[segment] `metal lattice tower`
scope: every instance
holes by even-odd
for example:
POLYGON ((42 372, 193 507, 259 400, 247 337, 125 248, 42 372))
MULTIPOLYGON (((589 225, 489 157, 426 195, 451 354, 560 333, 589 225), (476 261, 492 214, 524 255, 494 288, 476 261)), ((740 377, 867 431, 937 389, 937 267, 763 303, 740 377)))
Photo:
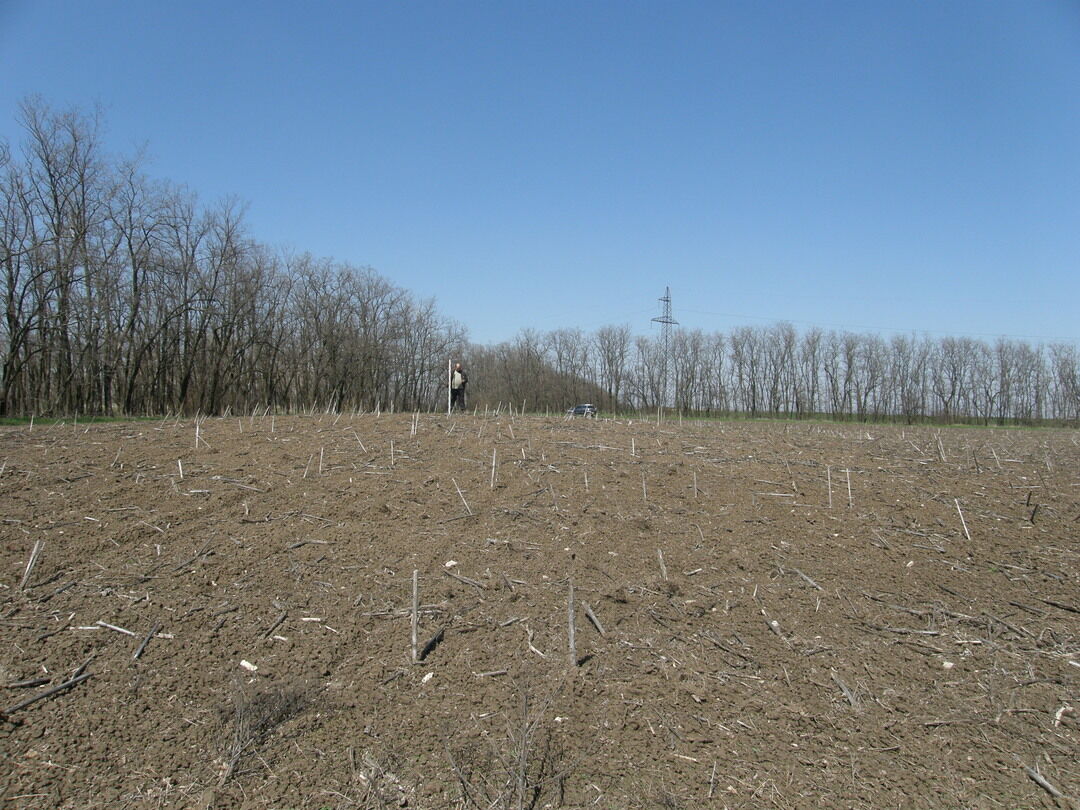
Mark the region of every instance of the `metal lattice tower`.
POLYGON ((652 319, 652 322, 661 324, 662 357, 661 362, 661 380, 662 402, 657 404, 667 406, 669 399, 669 371, 671 344, 671 327, 679 324, 672 315, 670 288, 666 287, 664 296, 659 299, 663 307, 661 315, 652 319))

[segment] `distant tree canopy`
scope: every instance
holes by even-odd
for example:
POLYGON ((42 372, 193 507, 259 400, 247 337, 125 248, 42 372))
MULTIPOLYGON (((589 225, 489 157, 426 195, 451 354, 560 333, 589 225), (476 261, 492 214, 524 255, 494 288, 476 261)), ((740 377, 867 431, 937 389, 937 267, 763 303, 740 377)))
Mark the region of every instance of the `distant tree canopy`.
POLYGON ((605 327, 590 336, 577 330, 523 331, 514 341, 489 348, 472 347, 474 378, 481 380, 487 405, 503 400, 536 409, 560 409, 588 399, 607 411, 673 408, 680 412, 873 420, 1006 422, 1077 421, 1080 417, 1080 354, 1073 344, 1032 347, 1024 341, 1000 339, 991 344, 966 338, 891 337, 812 329, 800 334, 788 323, 764 327, 740 327, 726 333, 679 330, 672 333, 667 382, 661 378, 663 344, 659 338, 633 337, 629 326, 605 327))
POLYGON ((991 344, 966 338, 892 337, 810 329, 800 334, 788 323, 716 333, 675 330, 666 356, 660 339, 634 335, 630 325, 606 326, 589 335, 577 329, 521 332, 514 340, 493 346, 468 346, 465 328, 368 268, 274 251, 246 235, 242 207, 232 200, 205 207, 185 188, 146 177, 136 160, 108 157, 101 148, 98 116, 53 109, 32 98, 20 107, 25 141, 15 149, 0 142, 0 415, 212 413, 311 409, 438 409, 445 406, 448 358, 462 359, 470 375, 470 405, 495 408, 501 401, 531 410, 557 410, 588 400, 607 410, 674 408, 682 411, 871 419, 1015 421, 1080 420, 1080 355, 1073 344, 1034 345, 1002 338, 991 344))

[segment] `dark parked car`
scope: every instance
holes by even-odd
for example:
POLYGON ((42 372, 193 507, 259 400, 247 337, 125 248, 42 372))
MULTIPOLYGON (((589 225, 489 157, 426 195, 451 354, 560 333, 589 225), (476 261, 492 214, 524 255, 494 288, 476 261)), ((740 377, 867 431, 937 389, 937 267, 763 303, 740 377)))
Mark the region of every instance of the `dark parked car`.
POLYGON ((594 404, 579 404, 567 410, 567 415, 576 416, 597 417, 598 409, 594 404))

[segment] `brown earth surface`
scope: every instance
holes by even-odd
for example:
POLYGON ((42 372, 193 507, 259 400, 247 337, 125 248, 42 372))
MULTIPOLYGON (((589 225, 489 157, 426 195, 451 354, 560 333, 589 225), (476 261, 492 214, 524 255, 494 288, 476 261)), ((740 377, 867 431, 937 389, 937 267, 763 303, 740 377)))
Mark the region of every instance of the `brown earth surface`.
POLYGON ((1080 788, 1080 448, 1076 431, 757 423, 664 423, 500 415, 320 415, 0 427, 3 568, 0 582, 0 796, 3 808, 757 807, 936 808, 1075 807, 1080 788), (413 571, 419 599, 413 663, 413 571))

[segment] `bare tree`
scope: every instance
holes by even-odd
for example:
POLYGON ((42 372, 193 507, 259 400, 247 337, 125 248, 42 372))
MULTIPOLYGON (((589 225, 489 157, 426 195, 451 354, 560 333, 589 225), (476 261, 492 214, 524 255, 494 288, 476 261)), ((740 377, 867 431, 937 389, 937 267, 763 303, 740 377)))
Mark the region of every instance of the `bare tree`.
POLYGON ((39 296, 50 296, 52 281, 47 262, 40 261, 43 246, 37 232, 25 174, 12 164, 8 147, 4 144, 0 154, 0 265, 3 301, 2 366, 0 373, 0 414, 5 415, 31 406, 35 393, 30 389, 27 371, 29 365, 45 347, 39 337, 45 332, 45 308, 40 304, 39 296))
POLYGON ((1052 372, 1052 411, 1061 419, 1073 421, 1080 419, 1080 356, 1075 345, 1062 343, 1054 343, 1049 346, 1050 360, 1052 372))
POLYGON ((764 363, 761 334, 751 327, 740 327, 733 330, 729 339, 732 363, 734 370, 737 398, 735 407, 753 416, 757 415, 762 406, 761 392, 763 383, 762 370, 764 363))
POLYGON ((815 327, 807 331, 802 337, 798 351, 796 383, 796 413, 801 416, 815 415, 819 407, 818 398, 821 370, 821 354, 822 331, 815 327))
POLYGON ((85 117, 75 110, 55 112, 38 98, 29 98, 20 105, 19 122, 27 136, 25 151, 24 213, 35 234, 34 256, 41 270, 35 276, 34 309, 41 349, 36 355, 36 397, 47 402, 49 407, 75 411, 86 405, 77 375, 76 348, 94 336, 76 333, 77 316, 84 317, 82 327, 93 326, 95 279, 99 266, 89 251, 89 232, 95 227, 102 208, 102 168, 98 152, 98 117, 85 117))
POLYGON ((637 406, 644 409, 653 408, 664 403, 665 374, 664 349, 660 341, 653 340, 639 335, 634 341, 634 362, 631 379, 633 399, 637 406))
POLYGON ((877 335, 865 335, 860 338, 856 354, 856 373, 854 377, 854 389, 857 415, 862 419, 880 416, 885 409, 883 404, 884 394, 883 390, 888 368, 888 351, 885 342, 877 335))
POLYGON ((891 342, 890 373, 892 393, 891 406, 891 413, 902 415, 909 424, 925 414, 927 393, 926 388, 927 362, 930 351, 929 345, 924 341, 920 343, 912 336, 896 335, 891 342))
POLYGON ((703 371, 706 342, 703 333, 699 330, 688 330, 678 329, 673 335, 670 349, 671 371, 674 395, 674 405, 680 412, 685 413, 701 408, 702 404, 703 371))
POLYGON ((796 389, 795 382, 795 357, 797 338, 794 327, 789 323, 783 322, 766 329, 762 337, 763 347, 762 357, 764 361, 763 365, 764 387, 768 410, 775 414, 793 410, 796 389))
POLYGON ((706 392, 704 404, 707 411, 713 411, 728 412, 731 408, 731 386, 727 376, 727 371, 731 365, 727 360, 727 348, 728 344, 726 336, 720 333, 714 333, 708 337, 705 353, 705 368, 703 384, 706 392))
POLYGON ((631 330, 628 324, 618 326, 606 326, 599 329, 595 337, 596 350, 599 366, 599 382, 606 392, 607 400, 604 406, 616 411, 623 403, 623 389, 628 373, 628 365, 631 342, 631 330))

